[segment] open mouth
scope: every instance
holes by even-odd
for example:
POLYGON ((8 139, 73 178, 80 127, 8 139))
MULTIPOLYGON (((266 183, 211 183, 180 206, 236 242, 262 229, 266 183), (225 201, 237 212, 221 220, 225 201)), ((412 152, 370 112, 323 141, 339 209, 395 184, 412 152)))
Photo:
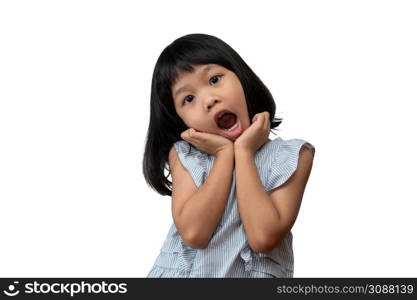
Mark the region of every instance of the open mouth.
POLYGON ((225 131, 230 131, 234 129, 238 124, 237 120, 238 121, 237 117, 234 113, 229 112, 223 113, 216 121, 218 127, 225 131))

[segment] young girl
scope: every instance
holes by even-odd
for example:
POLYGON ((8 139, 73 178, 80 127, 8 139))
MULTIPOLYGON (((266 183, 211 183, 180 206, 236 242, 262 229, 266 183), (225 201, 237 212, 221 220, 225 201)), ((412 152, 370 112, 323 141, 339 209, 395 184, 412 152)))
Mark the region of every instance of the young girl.
POLYGON ((150 119, 143 161, 143 173, 148 184, 160 194, 172 196, 172 211, 173 223, 157 258, 147 277, 243 277, 256 278, 293 277, 293 257, 291 229, 297 217, 304 191, 312 166, 315 149, 313 145, 301 139, 284 140, 279 137, 273 140, 268 139, 270 131, 281 123, 281 119, 275 119, 275 103, 268 89, 237 53, 223 41, 213 36, 202 34, 191 34, 179 38, 165 48, 158 59, 154 71, 152 81, 150 119), (172 182, 167 179, 171 173, 172 182), (170 173, 165 176, 164 169, 170 173))

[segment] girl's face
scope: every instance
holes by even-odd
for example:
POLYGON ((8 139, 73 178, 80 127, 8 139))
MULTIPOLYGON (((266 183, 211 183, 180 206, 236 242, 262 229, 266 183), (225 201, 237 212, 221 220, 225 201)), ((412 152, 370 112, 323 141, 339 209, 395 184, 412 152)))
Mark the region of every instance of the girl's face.
POLYGON ((206 64, 194 66, 196 71, 192 73, 183 72, 179 74, 178 78, 173 84, 171 89, 177 114, 189 128, 193 128, 198 131, 221 135, 234 142, 250 125, 249 116, 244 92, 239 79, 235 73, 217 64, 206 64), (227 120, 227 116, 219 121, 217 120, 218 114, 225 110, 236 116, 236 120, 232 117, 227 120), (222 128, 225 124, 229 125, 234 124, 229 130, 222 128))

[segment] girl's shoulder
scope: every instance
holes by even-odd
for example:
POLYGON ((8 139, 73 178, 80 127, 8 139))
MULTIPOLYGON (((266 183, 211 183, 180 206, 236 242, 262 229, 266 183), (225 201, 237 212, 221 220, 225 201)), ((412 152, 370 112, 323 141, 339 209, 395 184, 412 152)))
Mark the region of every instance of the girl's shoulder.
POLYGON ((268 154, 273 155, 282 155, 286 153, 291 153, 298 152, 303 145, 310 150, 314 156, 315 150, 314 145, 307 141, 303 139, 299 138, 284 139, 281 137, 276 137, 276 138, 267 142, 261 149, 268 154))
POLYGON ((191 144, 183 140, 180 140, 176 142, 175 141, 174 146, 176 150, 180 161, 185 169, 187 169, 194 181, 197 187, 200 187, 204 182, 206 178, 208 173, 209 157, 207 153, 202 152, 195 147, 191 144))
POLYGON ((180 140, 176 142, 175 141, 174 146, 177 151, 178 155, 182 157, 191 157, 199 159, 207 159, 208 154, 201 151, 191 144, 183 140, 180 140))
POLYGON ((270 191, 282 185, 290 178, 297 168, 300 156, 300 151, 303 146, 310 150, 314 157, 315 147, 309 142, 300 138, 284 139, 278 136, 277 138, 267 143, 264 147, 263 152, 259 158, 259 162, 265 167, 262 168, 268 171, 265 174, 265 190, 270 191))

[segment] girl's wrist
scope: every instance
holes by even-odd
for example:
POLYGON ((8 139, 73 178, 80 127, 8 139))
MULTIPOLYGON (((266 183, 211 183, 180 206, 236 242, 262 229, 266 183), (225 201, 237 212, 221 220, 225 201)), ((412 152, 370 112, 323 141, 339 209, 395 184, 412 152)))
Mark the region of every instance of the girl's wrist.
POLYGON ((252 150, 242 147, 238 146, 235 146, 234 149, 235 156, 239 156, 243 155, 252 156, 254 155, 254 152, 252 150))
POLYGON ((218 151, 217 151, 215 155, 217 156, 226 155, 232 155, 233 157, 234 153, 234 148, 232 143, 229 145, 225 146, 218 151))

